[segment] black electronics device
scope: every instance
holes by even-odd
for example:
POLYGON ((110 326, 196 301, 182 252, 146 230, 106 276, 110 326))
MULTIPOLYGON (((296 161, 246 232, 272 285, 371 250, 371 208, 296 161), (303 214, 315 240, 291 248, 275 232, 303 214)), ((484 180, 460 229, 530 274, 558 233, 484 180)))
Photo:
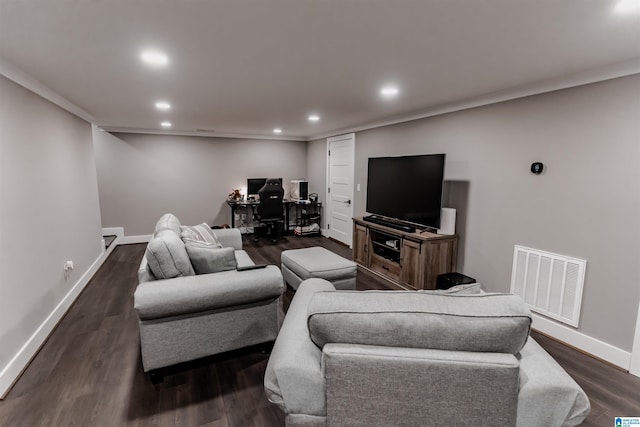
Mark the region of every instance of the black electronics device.
MULTIPOLYGON (((375 215, 369 221, 374 222, 379 221, 381 216, 383 220, 401 221, 410 228, 416 227, 423 228, 440 228, 440 220, 444 178, 445 154, 369 158, 368 163, 367 194, 366 212, 375 215)), ((390 227, 397 228, 392 225, 383 224, 390 227)))
POLYGON ((454 272, 449 273, 445 273, 437 276, 436 289, 448 289, 454 286, 468 284, 476 283, 475 279, 465 275, 454 272))
POLYGON ((395 221, 387 219, 378 215, 369 215, 363 217, 363 220, 381 225, 410 233, 415 232, 416 228, 405 223, 402 223, 395 221))
POLYGON ((543 163, 539 162, 533 162, 531 166, 531 172, 537 175, 541 174, 543 171, 544 166, 543 163))
POLYGON ((247 178, 247 200, 253 199, 254 200, 260 190, 265 185, 267 178, 247 178))
POLYGON ((299 199, 302 200, 308 200, 308 182, 306 181, 301 181, 299 185, 299 199))

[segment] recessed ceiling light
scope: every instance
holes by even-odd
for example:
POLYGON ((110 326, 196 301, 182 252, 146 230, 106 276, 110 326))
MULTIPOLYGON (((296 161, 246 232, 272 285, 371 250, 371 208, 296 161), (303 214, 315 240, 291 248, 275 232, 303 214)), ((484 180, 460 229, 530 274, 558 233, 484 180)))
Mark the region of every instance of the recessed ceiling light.
POLYGON ((171 127, 172 126, 171 122, 165 121, 163 122, 161 122, 161 126, 167 128, 171 127))
POLYGON ((273 129, 273 133, 278 134, 282 133, 282 129, 278 128, 274 128, 276 129, 273 129))
POLYGON ((392 98, 398 95, 399 91, 397 87, 393 86, 384 86, 380 91, 380 93, 383 97, 388 98, 392 98))
POLYGON ((640 10, 640 1, 638 0, 619 0, 616 4, 614 10, 621 13, 630 12, 637 10, 640 10))
POLYGON ((316 122, 320 120, 320 117, 318 115, 314 114, 313 114, 309 116, 308 115, 308 120, 312 122, 316 122))
POLYGON ((164 101, 160 101, 155 103, 155 107, 160 110, 169 110, 171 107, 170 103, 164 101))
POLYGON ((149 65, 158 67, 163 66, 167 64, 169 60, 166 54, 160 51, 152 50, 147 50, 142 52, 141 57, 142 60, 149 65))

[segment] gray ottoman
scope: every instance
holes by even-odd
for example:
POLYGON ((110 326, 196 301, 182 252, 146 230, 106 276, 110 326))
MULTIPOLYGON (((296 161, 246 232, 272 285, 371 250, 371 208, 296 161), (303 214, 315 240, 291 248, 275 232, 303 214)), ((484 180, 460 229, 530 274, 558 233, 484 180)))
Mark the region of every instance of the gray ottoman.
POLYGON ((295 289, 297 289, 300 283, 304 280, 311 278, 322 278, 331 282, 336 289, 349 290, 354 290, 356 286, 356 279, 357 267, 355 262, 346 259, 322 247, 311 247, 302 249, 286 250, 281 253, 281 269, 285 282, 295 289))

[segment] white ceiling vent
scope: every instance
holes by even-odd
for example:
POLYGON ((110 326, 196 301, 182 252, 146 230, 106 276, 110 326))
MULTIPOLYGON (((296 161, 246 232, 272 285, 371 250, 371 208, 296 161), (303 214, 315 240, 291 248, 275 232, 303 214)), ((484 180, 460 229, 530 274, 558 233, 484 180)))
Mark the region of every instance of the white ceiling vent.
POLYGON ((574 258, 516 245, 514 252, 511 285, 511 292, 522 297, 529 306, 531 310, 575 327, 579 325, 579 320, 586 265, 586 261, 574 258))

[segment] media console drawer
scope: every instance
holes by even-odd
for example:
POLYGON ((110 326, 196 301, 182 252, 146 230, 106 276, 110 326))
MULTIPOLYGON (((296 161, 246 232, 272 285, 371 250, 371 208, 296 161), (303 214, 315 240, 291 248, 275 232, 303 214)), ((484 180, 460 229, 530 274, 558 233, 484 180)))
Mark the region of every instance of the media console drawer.
POLYGON ((380 256, 374 253, 371 257, 371 262, 370 266, 371 270, 376 271, 394 280, 399 280, 400 276, 400 264, 398 263, 380 256))

